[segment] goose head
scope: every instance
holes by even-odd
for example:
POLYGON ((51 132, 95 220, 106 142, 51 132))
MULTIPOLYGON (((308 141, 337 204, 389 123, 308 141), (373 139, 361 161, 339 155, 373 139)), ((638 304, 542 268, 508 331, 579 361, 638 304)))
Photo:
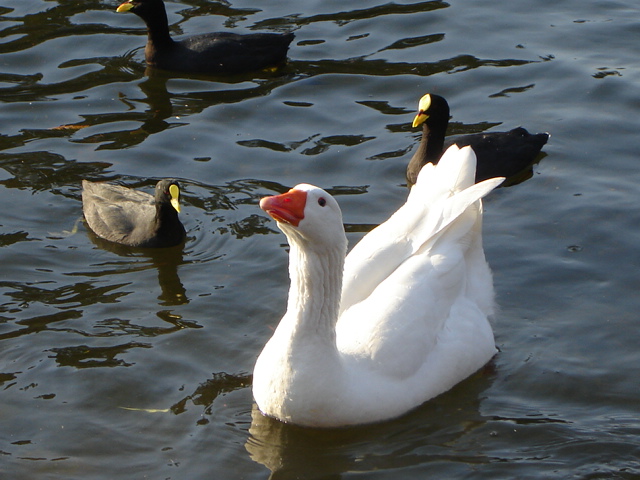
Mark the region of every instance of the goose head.
POLYGON ((308 246, 332 245, 346 243, 341 211, 337 202, 329 193, 318 187, 307 184, 299 184, 287 192, 279 195, 262 198, 260 202, 260 207, 273 218, 277 221, 278 226, 287 236, 291 240, 297 240, 308 246))

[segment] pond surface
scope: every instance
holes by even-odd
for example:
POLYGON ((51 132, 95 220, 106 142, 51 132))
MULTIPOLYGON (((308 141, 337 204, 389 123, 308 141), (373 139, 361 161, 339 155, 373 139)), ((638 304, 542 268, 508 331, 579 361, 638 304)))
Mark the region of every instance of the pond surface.
POLYGON ((145 29, 137 16, 115 14, 116 2, 92 0, 12 0, 0 8, 0 266, 0 473, 10 479, 352 479, 640 478, 640 363, 639 344, 640 280, 640 108, 638 50, 640 7, 632 1, 401 1, 389 3, 284 0, 275 2, 184 0, 166 3, 174 36, 217 30, 295 32, 288 65, 278 72, 229 78, 188 77, 144 70, 145 29), (485 201, 484 239, 500 308, 492 323, 500 352, 486 369, 402 418, 377 425, 329 431, 296 428, 264 418, 255 412, 250 387, 254 361, 284 311, 288 287, 286 239, 257 205, 260 198, 306 181, 330 190, 340 201, 351 245, 402 204, 407 194, 403 173, 421 134, 410 126, 419 98, 428 91, 446 96, 452 108, 451 133, 506 130, 519 125, 553 135, 528 180, 493 192, 485 201), (82 224, 81 179, 114 181, 150 192, 162 177, 177 177, 184 188, 182 218, 189 234, 185 247, 150 252, 116 247, 97 240, 82 224))

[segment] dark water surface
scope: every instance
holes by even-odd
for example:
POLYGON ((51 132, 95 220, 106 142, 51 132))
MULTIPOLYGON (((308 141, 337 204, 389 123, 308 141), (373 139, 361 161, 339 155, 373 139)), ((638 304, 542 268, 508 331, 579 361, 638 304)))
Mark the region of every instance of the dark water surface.
POLYGON ((280 72, 229 78, 186 77, 145 71, 142 49, 146 32, 137 16, 115 14, 116 1, 13 0, 0 7, 0 348, 0 477, 10 479, 283 479, 640 478, 639 230, 640 220, 640 91, 638 59, 640 8, 635 1, 433 1, 388 3, 286 0, 277 2, 183 0, 166 4, 174 36, 217 30, 296 32, 288 66, 280 72), (263 418, 253 411, 250 374, 256 357, 284 310, 288 284, 285 239, 257 205, 258 199, 301 182, 317 184, 339 196, 351 243, 393 211, 405 200, 404 170, 420 136, 410 125, 419 98, 430 91, 450 99, 453 133, 508 129, 519 125, 553 134, 530 180, 492 193, 485 203, 485 248, 494 273, 499 311, 493 323, 500 352, 488 368, 403 418, 378 425, 334 431, 300 429, 263 418), (152 252, 113 247, 91 236, 81 222, 80 179, 109 180, 149 191, 160 177, 179 177, 184 189, 182 218, 189 235, 185 247, 152 252))

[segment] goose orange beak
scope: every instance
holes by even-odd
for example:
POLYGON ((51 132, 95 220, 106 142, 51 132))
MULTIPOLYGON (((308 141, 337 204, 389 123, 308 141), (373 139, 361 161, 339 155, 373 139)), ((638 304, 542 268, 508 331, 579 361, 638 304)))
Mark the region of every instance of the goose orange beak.
POLYGON ((304 219, 304 209, 306 205, 307 196, 307 192, 300 190, 292 189, 287 192, 280 195, 265 197, 260 200, 260 208, 267 213, 278 222, 292 225, 296 227, 299 225, 300 221, 304 219))

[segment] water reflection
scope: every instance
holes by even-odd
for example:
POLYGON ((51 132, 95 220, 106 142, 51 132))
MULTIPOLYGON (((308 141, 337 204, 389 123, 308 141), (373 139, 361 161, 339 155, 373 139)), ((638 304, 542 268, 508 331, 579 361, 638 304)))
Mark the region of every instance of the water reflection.
POLYGON ((84 120, 77 124, 58 127, 55 129, 75 131, 91 126, 125 122, 139 122, 141 126, 128 130, 115 130, 110 132, 93 134, 72 141, 76 143, 98 143, 97 150, 127 148, 140 144, 150 136, 168 129, 190 125, 184 119, 200 113, 206 109, 217 105, 236 103, 251 98, 269 95, 272 90, 293 79, 285 71, 249 76, 218 77, 189 75, 189 76, 147 68, 144 72, 146 76, 138 85, 144 97, 130 98, 121 93, 119 99, 126 107, 125 111, 111 114, 100 114, 83 115, 84 120), (172 93, 166 84, 171 80, 181 78, 203 82, 203 91, 183 93, 172 93), (142 113, 136 105, 142 103, 149 107, 142 113))
POLYGON ((347 431, 334 430, 330 431, 307 429, 285 424, 262 415, 254 404, 252 412, 252 422, 249 430, 250 436, 244 446, 253 460, 265 466, 272 472, 271 479, 299 478, 340 478, 340 474, 352 469, 355 460, 349 456, 340 454, 340 447, 344 442, 343 436, 349 435, 347 431))
POLYGON ((174 247, 154 249, 148 248, 144 249, 131 247, 104 240, 87 228, 87 235, 97 247, 111 252, 119 256, 130 259, 132 256, 145 259, 147 264, 146 268, 150 265, 158 271, 158 281, 161 292, 157 298, 160 300, 159 305, 166 306, 172 306, 181 305, 189 303, 189 299, 178 274, 178 267, 185 263, 183 256, 183 244, 174 247))
MULTIPOLYGON (((213 373, 213 378, 207 380, 199 385, 195 390, 171 406, 170 410, 177 415, 186 411, 188 402, 204 407, 203 415, 212 415, 214 401, 220 396, 247 387, 251 384, 251 375, 245 374, 238 374, 234 375, 223 372, 213 373)), ((198 421, 198 425, 208 424, 209 420, 202 416, 198 421)))
POLYGON ((70 366, 78 369, 100 367, 110 367, 123 366, 128 367, 135 364, 116 357, 119 355, 125 355, 130 349, 137 348, 152 348, 150 344, 138 342, 126 342, 126 343, 104 347, 81 345, 70 346, 50 349, 53 354, 50 358, 54 358, 59 366, 70 366))
MULTIPOLYGON (((72 184, 78 184, 80 178, 98 178, 104 175, 105 170, 111 167, 111 163, 99 162, 81 162, 74 160, 67 160, 63 155, 45 151, 31 151, 16 153, 0 153, 0 167, 14 177, 0 180, 0 184, 9 189, 23 189, 31 191, 51 191, 58 193, 72 184)), ((0 138, 0 151, 3 147, 5 138, 0 138)))
MULTIPOLYGON (((289 64, 275 72, 262 72, 258 74, 220 77, 183 75, 147 68, 136 62, 132 53, 111 59, 88 59, 80 62, 98 63, 103 67, 100 71, 69 80, 63 85, 42 85, 39 78, 28 84, 32 102, 50 95, 70 94, 82 90, 79 85, 97 85, 120 82, 124 83, 138 80, 142 97, 130 97, 121 92, 117 100, 125 106, 122 111, 113 112, 109 105, 109 113, 101 112, 77 113, 83 120, 70 124, 52 125, 47 128, 24 128, 16 135, 0 137, 0 150, 22 146, 32 140, 64 137, 74 144, 97 144, 96 150, 119 150, 139 145, 151 136, 172 128, 183 127, 190 124, 187 118, 217 105, 238 103, 252 98, 265 97, 279 87, 302 79, 329 74, 346 74, 375 76, 417 75, 424 77, 441 73, 451 73, 485 67, 503 67, 527 65, 533 61, 517 59, 482 59, 467 55, 431 62, 409 63, 395 63, 382 59, 369 59, 379 51, 357 57, 340 60, 328 59, 305 61, 290 60, 289 64), (204 82, 202 91, 173 93, 167 87, 170 79, 182 79, 204 82), (137 127, 130 129, 115 129, 81 136, 80 132, 91 127, 102 127, 109 124, 121 125, 129 122, 139 123, 137 127), (143 111, 137 106, 142 103, 149 107, 143 111)), ((306 155, 319 155, 332 145, 352 146, 375 138, 366 136, 329 136, 321 139, 314 136, 282 145, 258 139, 243 141, 242 145, 250 147, 264 147, 278 151, 295 150, 312 142, 312 146, 301 151, 306 155)), ((18 95, 22 100, 23 93, 4 88, 0 90, 3 94, 18 95)), ((78 59, 59 66, 63 68, 80 65, 78 59)), ((394 44, 380 50, 407 48, 394 44)), ((401 43, 411 46, 414 39, 407 39, 401 43)), ((476 133, 466 128, 463 133, 476 133)), ((494 125, 484 125, 483 130, 494 125)))
MULTIPOLYGON (((51 314, 42 315, 21 319, 14 323, 21 327, 4 333, 0 334, 0 340, 6 340, 32 334, 41 332, 46 330, 57 331, 74 331, 70 328, 57 328, 55 324, 64 322, 68 320, 76 320, 82 318, 82 311, 75 309, 62 311, 51 314)), ((13 302, 7 302, 0 311, 0 319, 3 323, 16 318, 16 314, 27 308, 28 304, 24 302, 19 304, 19 308, 10 304, 13 302)), ((4 295, 18 299, 20 290, 25 285, 15 284, 5 282, 1 286, 13 288, 16 292, 8 292, 4 295)), ((40 301, 38 294, 27 297, 32 301, 40 301)))

